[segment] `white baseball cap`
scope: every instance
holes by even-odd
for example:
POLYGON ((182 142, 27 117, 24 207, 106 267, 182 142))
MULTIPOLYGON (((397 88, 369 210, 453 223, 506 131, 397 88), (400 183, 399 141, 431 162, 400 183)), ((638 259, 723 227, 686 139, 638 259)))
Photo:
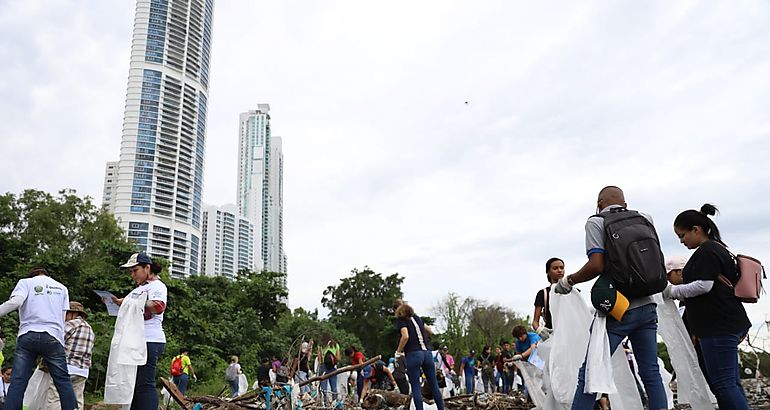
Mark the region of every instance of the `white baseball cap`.
POLYGON ((674 270, 679 270, 683 269, 686 264, 689 258, 685 256, 674 256, 666 259, 665 265, 667 274, 674 270))

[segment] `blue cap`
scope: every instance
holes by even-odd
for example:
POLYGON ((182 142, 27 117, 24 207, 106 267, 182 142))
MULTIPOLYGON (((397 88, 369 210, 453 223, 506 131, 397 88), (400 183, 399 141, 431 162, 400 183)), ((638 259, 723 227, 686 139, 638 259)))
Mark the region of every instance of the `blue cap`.
POLYGON ((366 365, 368 366, 364 366, 362 370, 362 377, 366 379, 371 378, 373 374, 373 366, 371 365, 366 365))
POLYGON ((133 253, 126 263, 120 266, 122 268, 131 268, 140 264, 152 264, 152 260, 146 254, 142 253, 133 253))

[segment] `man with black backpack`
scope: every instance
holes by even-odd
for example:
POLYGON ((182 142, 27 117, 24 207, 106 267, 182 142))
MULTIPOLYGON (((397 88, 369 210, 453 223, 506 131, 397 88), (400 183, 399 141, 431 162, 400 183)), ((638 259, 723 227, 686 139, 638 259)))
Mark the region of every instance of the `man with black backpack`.
MULTIPOLYGON (((625 337, 629 338, 634 347, 640 377, 644 384, 651 410, 666 409, 668 405, 657 362, 657 310, 651 295, 661 292, 666 286, 666 274, 658 237, 650 216, 627 209, 622 189, 609 185, 600 191, 597 200, 597 214, 589 218, 586 224, 586 250, 589 259, 580 270, 559 280, 554 289, 555 293, 568 294, 575 284, 585 282, 600 276, 592 290, 592 302, 598 313, 607 315, 606 326, 611 352, 615 351, 625 337)), ((571 409, 592 409, 596 399, 596 393, 584 393, 586 361, 579 370, 578 384, 571 409)))

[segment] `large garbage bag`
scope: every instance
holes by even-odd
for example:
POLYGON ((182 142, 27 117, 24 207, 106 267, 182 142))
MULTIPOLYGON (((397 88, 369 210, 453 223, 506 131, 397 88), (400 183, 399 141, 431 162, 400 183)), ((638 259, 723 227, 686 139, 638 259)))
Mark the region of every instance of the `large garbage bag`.
POLYGON ((50 374, 39 369, 36 369, 29 381, 23 399, 23 405, 26 410, 43 410, 46 404, 47 393, 52 380, 50 374))
POLYGON ((578 371, 584 360, 588 343, 591 318, 588 307, 579 292, 574 292, 564 295, 557 294, 552 290, 549 295, 550 307, 554 328, 553 334, 548 341, 550 348, 547 364, 552 394, 555 400, 565 408, 571 407, 577 384, 578 371))
POLYGON ((667 347, 672 366, 677 376, 678 391, 678 403, 689 403, 694 409, 710 409, 716 401, 707 384, 704 376, 698 364, 697 355, 674 301, 670 300, 664 300, 659 293, 654 298, 657 303, 658 327, 658 333, 662 338, 667 347))
POLYGON ((147 294, 143 293, 139 295, 130 295, 126 297, 120 307, 116 321, 113 336, 111 342, 106 375, 104 397, 104 404, 131 404, 136 380, 137 367, 146 364, 147 358, 147 348, 144 330, 144 307, 147 300, 147 294))

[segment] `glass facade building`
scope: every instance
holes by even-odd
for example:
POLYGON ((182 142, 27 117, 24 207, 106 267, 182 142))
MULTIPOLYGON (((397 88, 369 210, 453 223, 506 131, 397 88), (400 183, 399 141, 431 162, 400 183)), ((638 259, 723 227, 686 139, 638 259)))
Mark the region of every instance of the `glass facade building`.
POLYGON ((212 276, 223 276, 233 280, 241 270, 250 271, 254 270, 254 248, 255 232, 254 225, 245 218, 238 215, 236 207, 231 204, 220 207, 209 206, 204 208, 203 215, 203 251, 201 262, 203 275, 212 276))
POLYGON ((239 214, 253 223, 259 230, 255 240, 255 267, 262 270, 287 273, 287 260, 283 245, 283 164, 282 141, 280 137, 271 135, 269 104, 259 104, 256 110, 251 110, 240 115, 239 155, 238 172, 238 192, 237 205, 239 214))
POLYGON ((162 256, 171 262, 170 272, 173 276, 183 277, 200 273, 202 198, 211 38, 212 32, 213 0, 137 0, 122 137, 116 184, 111 191, 114 201, 114 214, 134 242, 151 256, 162 256))

